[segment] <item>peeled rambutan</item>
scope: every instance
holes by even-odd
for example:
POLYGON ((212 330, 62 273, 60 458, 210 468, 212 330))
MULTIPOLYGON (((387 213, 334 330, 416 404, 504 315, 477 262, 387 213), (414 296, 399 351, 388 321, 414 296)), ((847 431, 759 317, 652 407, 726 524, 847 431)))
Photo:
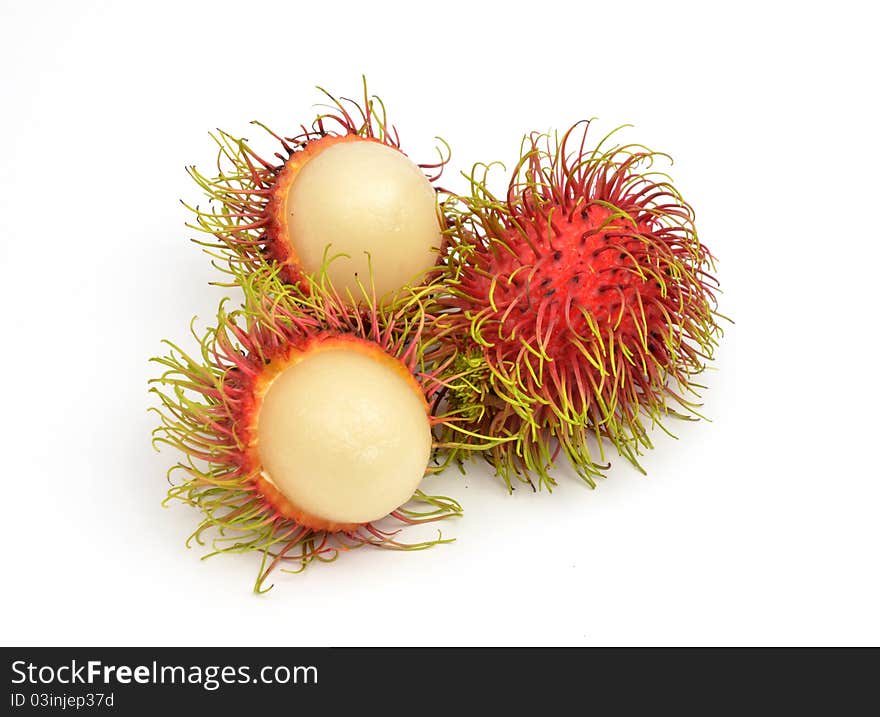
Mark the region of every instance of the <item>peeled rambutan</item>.
POLYGON ((154 444, 173 446, 185 455, 168 473, 183 478, 169 490, 168 500, 178 499, 199 509, 205 517, 190 539, 203 544, 206 533, 216 528, 212 553, 257 551, 264 557, 255 588, 260 593, 267 575, 278 566, 288 565, 297 573, 313 561, 332 561, 340 551, 365 545, 401 550, 419 549, 447 541, 442 538, 405 544, 398 537, 399 528, 459 515, 462 508, 452 499, 424 494, 418 487, 425 473, 438 470, 428 464, 434 445, 451 420, 438 407, 439 373, 447 367, 425 359, 434 344, 422 336, 425 324, 433 321, 435 288, 422 286, 401 292, 393 302, 378 307, 374 291, 365 291, 355 306, 344 300, 323 275, 291 285, 278 278, 278 268, 244 272, 231 266, 245 297, 242 307, 228 312, 221 305, 216 326, 195 337, 201 348, 196 358, 170 343, 170 354, 153 360, 166 369, 153 383, 162 423, 154 432, 154 444))
POLYGON ((188 206, 197 215, 193 227, 214 236, 221 244, 217 245, 246 267, 269 262, 281 266, 281 277, 292 284, 325 268, 332 283, 343 297, 359 296, 358 277, 363 280, 371 270, 371 279, 381 301, 389 298, 403 286, 421 281, 422 275, 436 264, 442 241, 441 214, 438 209, 438 190, 433 185, 449 158, 445 143, 437 162, 416 165, 402 152, 397 130, 388 123, 385 107, 379 98, 370 96, 364 83, 363 104, 326 93, 332 104, 309 128, 302 124, 299 135, 284 137, 255 122, 281 145, 272 159, 263 159, 245 140, 220 131, 213 136, 219 147, 216 176, 208 177, 192 166, 187 170, 210 200, 208 207, 188 206), (340 257, 325 267, 325 254, 340 257))
POLYGON ((515 439, 482 454, 511 489, 513 477, 533 485, 532 474, 548 489, 555 484, 549 470, 561 452, 591 487, 606 468, 603 441, 609 441, 636 466, 643 448, 651 447, 648 428, 670 414, 695 416, 698 387, 693 380, 711 358, 719 336, 712 256, 698 239, 693 212, 666 175, 652 168, 659 155, 639 145, 610 145, 614 131, 591 150, 586 149, 588 123, 579 123, 560 136, 533 134, 524 141, 521 160, 512 174, 506 197, 496 198, 487 187, 488 165, 477 165, 470 177, 472 191, 450 215, 450 238, 445 257, 449 286, 442 315, 435 327, 451 369, 446 394, 451 412, 477 433, 515 439))

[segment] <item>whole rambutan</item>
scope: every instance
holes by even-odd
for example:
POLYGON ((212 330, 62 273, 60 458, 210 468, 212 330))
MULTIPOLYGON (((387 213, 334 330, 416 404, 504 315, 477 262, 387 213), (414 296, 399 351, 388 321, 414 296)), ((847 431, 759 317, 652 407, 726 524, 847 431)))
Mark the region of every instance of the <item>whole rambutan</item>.
POLYGON ((281 277, 292 284, 325 268, 332 283, 343 297, 359 296, 358 277, 363 280, 372 269, 371 279, 381 300, 387 300, 404 285, 417 282, 436 264, 442 241, 442 216, 438 208, 438 188, 433 187, 448 159, 448 148, 444 143, 437 162, 416 165, 402 152, 397 130, 388 123, 385 106, 379 98, 368 94, 365 82, 362 102, 337 98, 324 91, 331 103, 309 128, 301 124, 299 135, 284 137, 255 122, 281 145, 273 157, 265 160, 246 141, 219 130, 213 137, 219 147, 216 176, 205 176, 193 166, 187 170, 209 199, 208 207, 186 205, 197 215, 193 227, 214 236, 220 243, 207 245, 221 250, 246 267, 258 267, 266 261, 281 267, 281 277), (324 267, 324 256, 328 252, 339 259, 324 267))
POLYGON ((435 287, 423 286, 401 292, 393 302, 378 307, 374 290, 365 291, 355 306, 344 300, 323 275, 291 285, 281 281, 275 270, 244 271, 230 267, 245 296, 242 308, 227 312, 221 304, 216 327, 196 336, 201 352, 195 358, 169 342, 170 354, 152 360, 167 369, 151 389, 159 396, 162 424, 154 431, 154 443, 172 446, 185 455, 168 473, 183 479, 169 490, 168 500, 178 499, 199 509, 205 517, 190 539, 204 545, 204 534, 216 528, 212 553, 258 551, 263 557, 255 589, 261 593, 267 574, 282 564, 299 572, 312 562, 333 560, 340 551, 364 545, 401 550, 419 549, 447 541, 442 538, 405 544, 396 535, 401 527, 460 515, 460 505, 449 498, 425 495, 418 487, 425 473, 438 470, 428 465, 432 450, 454 422, 439 409, 440 372, 448 368, 427 358, 434 344, 422 335, 426 324, 433 321, 435 287))
POLYGON ((609 441, 636 466, 642 448, 651 446, 648 428, 668 414, 695 416, 697 386, 693 380, 711 358, 719 335, 712 256, 698 239, 692 210, 664 174, 653 169, 657 154, 639 145, 609 146, 614 131, 591 150, 586 149, 588 123, 579 123, 560 136, 533 134, 524 141, 521 160, 512 174, 506 197, 496 198, 486 186, 489 165, 477 165, 470 176, 471 192, 450 216, 450 236, 445 255, 449 286, 443 313, 435 328, 449 362, 451 377, 446 394, 451 411, 477 433, 512 439, 483 454, 511 489, 513 476, 532 484, 532 475, 549 488, 556 483, 548 470, 561 452, 590 486, 606 467, 602 441, 609 441))

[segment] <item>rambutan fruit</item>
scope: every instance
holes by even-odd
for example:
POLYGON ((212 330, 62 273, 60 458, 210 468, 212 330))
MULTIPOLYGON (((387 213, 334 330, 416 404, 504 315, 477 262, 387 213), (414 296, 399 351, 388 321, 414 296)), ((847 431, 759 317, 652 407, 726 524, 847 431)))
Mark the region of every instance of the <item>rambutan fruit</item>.
POLYGON ((536 134, 527 137, 504 198, 495 197, 486 186, 490 165, 476 165, 470 176, 471 192, 450 215, 450 239, 445 255, 449 286, 442 315, 435 326, 452 373, 446 393, 451 411, 477 433, 516 439, 483 453, 511 490, 513 477, 531 484, 533 474, 548 489, 555 484, 549 470, 561 452, 591 487, 606 468, 603 441, 609 441, 636 466, 643 448, 651 447, 648 428, 667 415, 696 416, 698 386, 693 380, 711 358, 719 336, 713 257, 698 239, 693 212, 665 174, 653 168, 659 155, 639 145, 610 145, 614 132, 587 151, 587 123, 579 123, 560 136, 536 134))
POLYGON ((370 96, 364 83, 363 102, 336 98, 325 92, 333 104, 313 122, 311 129, 302 124, 299 135, 284 137, 255 122, 281 145, 271 160, 259 156, 245 140, 220 131, 213 136, 219 147, 216 177, 207 177, 192 166, 187 170, 211 201, 207 208, 189 207, 196 214, 195 228, 212 235, 220 242, 218 246, 246 266, 258 266, 266 261, 280 265, 282 279, 295 284, 305 275, 315 275, 324 265, 325 252, 341 258, 326 267, 330 280, 343 297, 360 296, 357 277, 365 278, 371 261, 372 281, 382 301, 407 284, 418 283, 422 275, 436 264, 442 241, 441 214, 438 208, 438 190, 433 186, 450 156, 444 143, 437 162, 417 165, 402 152, 397 130, 388 123, 385 107, 379 98, 370 96))
POLYGON ((429 466, 432 446, 448 433, 450 420, 438 406, 439 372, 447 368, 426 358, 434 343, 422 337, 425 325, 433 320, 435 287, 409 288, 388 305, 378 306, 374 291, 365 291, 355 306, 342 298, 323 275, 291 285, 278 278, 279 268, 247 272, 232 267, 245 298, 241 308, 227 312, 222 303, 216 326, 197 336, 201 355, 193 357, 170 342, 170 354, 153 360, 166 369, 153 383, 162 424, 154 431, 154 445, 171 445, 185 455, 168 473, 183 479, 169 489, 168 500, 178 499, 199 509, 205 517, 190 539, 203 545, 206 532, 216 528, 212 553, 259 551, 264 558, 254 590, 261 592, 267 575, 281 564, 297 572, 315 560, 330 561, 342 550, 365 545, 401 550, 419 549, 449 541, 440 536, 432 540, 404 544, 398 537, 399 528, 459 515, 462 508, 452 499, 424 494, 418 487, 429 466))

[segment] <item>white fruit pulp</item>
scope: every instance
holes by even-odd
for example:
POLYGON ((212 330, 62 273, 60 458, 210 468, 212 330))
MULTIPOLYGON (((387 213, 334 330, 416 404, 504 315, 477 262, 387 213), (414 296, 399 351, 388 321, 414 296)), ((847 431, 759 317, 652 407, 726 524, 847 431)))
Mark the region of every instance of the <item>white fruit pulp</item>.
POLYGON ((435 264, 441 241, 435 191, 421 170, 399 151, 374 141, 349 141, 331 145, 306 163, 296 176, 288 191, 286 208, 289 239, 303 268, 312 275, 320 271, 327 247, 330 255, 345 254, 349 257, 333 260, 328 269, 328 276, 343 298, 349 292, 356 302, 362 298, 357 279, 369 290, 371 268, 377 297, 385 297, 407 285, 435 264))
POLYGON ((432 439, 426 405, 418 390, 394 365, 353 348, 318 349, 282 371, 272 382, 264 397, 258 420, 258 450, 265 477, 295 506, 311 516, 338 523, 362 523, 382 518, 406 502, 412 496, 424 474, 430 455, 432 439))

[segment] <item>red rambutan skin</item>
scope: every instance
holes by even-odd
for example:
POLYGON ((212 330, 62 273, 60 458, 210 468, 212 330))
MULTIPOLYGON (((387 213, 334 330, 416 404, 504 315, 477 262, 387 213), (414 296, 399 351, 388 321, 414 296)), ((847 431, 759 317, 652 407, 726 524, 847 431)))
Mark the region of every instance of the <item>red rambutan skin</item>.
POLYGON ((572 153, 568 147, 573 128, 554 146, 546 136, 533 135, 521 162, 515 170, 505 200, 494 199, 477 179, 474 196, 465 200, 447 256, 455 286, 446 301, 445 338, 455 352, 481 355, 491 372, 492 396, 501 396, 508 405, 488 411, 483 420, 504 433, 519 434, 523 442, 543 444, 539 454, 548 456, 548 437, 556 437, 574 462, 589 462, 582 426, 589 426, 621 447, 632 438, 643 441, 642 411, 656 416, 664 411, 667 396, 679 400, 674 384, 687 386, 689 376, 700 371, 714 344, 714 278, 708 273, 713 258, 697 238, 692 211, 665 177, 648 171, 656 155, 637 146, 585 152, 583 138, 572 153))
MULTIPOLYGON (((509 231, 502 241, 515 251, 515 257, 505 250, 485 254, 486 273, 494 279, 479 273, 469 274, 461 283, 467 293, 489 303, 490 292, 497 311, 499 336, 534 336, 536 344, 542 342, 548 356, 561 361, 583 361, 583 356, 572 341, 573 337, 588 337, 591 332, 589 322, 580 309, 586 309, 599 326, 614 326, 616 335, 632 346, 642 343, 634 309, 644 312, 647 329, 663 324, 660 306, 673 309, 676 301, 668 292, 664 298, 660 281, 643 278, 635 265, 658 270, 661 264, 651 246, 627 233, 649 234, 651 230, 646 222, 626 227, 606 206, 593 205, 576 212, 576 216, 555 221, 557 232, 539 231, 534 224, 524 225, 530 240, 522 240, 515 231, 509 231)), ((500 354, 520 353, 521 343, 512 338, 497 343, 500 354)), ((653 340, 653 350, 662 352, 662 346, 653 340)))

